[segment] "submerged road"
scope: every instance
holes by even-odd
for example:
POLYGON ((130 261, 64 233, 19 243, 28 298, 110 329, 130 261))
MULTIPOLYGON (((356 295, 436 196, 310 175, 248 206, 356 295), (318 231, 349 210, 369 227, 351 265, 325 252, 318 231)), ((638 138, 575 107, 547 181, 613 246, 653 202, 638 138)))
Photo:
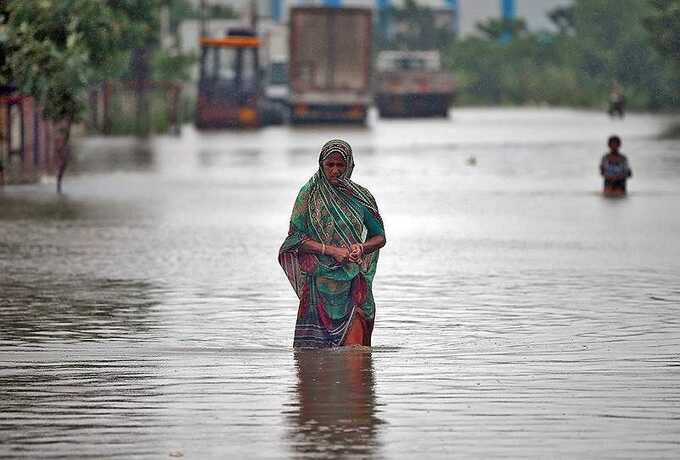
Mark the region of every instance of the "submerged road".
POLYGON ((659 137, 671 121, 668 117, 639 114, 614 122, 600 113, 558 109, 460 109, 447 120, 371 120, 369 128, 269 128, 258 131, 199 133, 186 126, 181 137, 158 137, 140 145, 128 139, 84 139, 78 146, 79 160, 65 180, 65 196, 55 196, 53 182, 0 190, 0 457, 5 458, 501 458, 679 458, 680 449, 680 142, 659 137), (381 255, 374 288, 377 316, 372 350, 294 353, 291 346, 297 301, 276 259, 297 190, 315 171, 319 147, 333 136, 348 140, 355 150, 355 180, 375 193, 385 221, 388 243, 381 255), (634 172, 627 199, 603 199, 597 166, 608 136, 619 133, 634 172))

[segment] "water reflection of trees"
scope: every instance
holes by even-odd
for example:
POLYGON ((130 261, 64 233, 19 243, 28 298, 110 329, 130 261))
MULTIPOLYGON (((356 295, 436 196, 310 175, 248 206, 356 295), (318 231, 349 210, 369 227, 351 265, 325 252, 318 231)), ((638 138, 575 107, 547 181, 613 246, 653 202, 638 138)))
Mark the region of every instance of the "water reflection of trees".
POLYGON ((147 282, 132 280, 90 279, 83 277, 52 279, 34 279, 28 282, 8 277, 0 280, 0 320, 3 325, 3 341, 41 342, 57 340, 62 341, 81 341, 126 338, 130 336, 137 338, 154 327, 154 321, 148 310, 159 303, 153 296, 154 286, 147 282))
POLYGON ((301 454, 336 456, 356 455, 362 457, 375 455, 379 446, 377 435, 382 422, 376 415, 375 379, 371 351, 356 349, 344 349, 339 351, 296 351, 295 358, 298 380, 295 390, 296 399, 293 410, 288 417, 290 428, 290 442, 294 450, 301 454))
POLYGON ((84 221, 94 219, 106 219, 110 221, 125 221, 143 212, 148 215, 149 209, 133 204, 116 202, 114 198, 69 197, 65 195, 52 194, 20 195, 0 195, 0 250, 13 239, 22 243, 27 239, 39 232, 44 231, 55 221, 84 221), (27 220, 37 225, 27 228, 26 224, 27 220))
POLYGON ((79 173, 94 173, 118 171, 140 172, 152 170, 155 162, 154 152, 150 146, 143 142, 138 142, 134 140, 118 143, 112 142, 105 139, 99 139, 80 146, 73 162, 73 171, 79 173))
POLYGON ((264 152, 261 148, 249 148, 224 149, 203 149, 198 152, 198 161, 200 166, 204 168, 210 168, 218 166, 223 167, 227 166, 231 167, 236 166, 254 166, 260 164, 262 160, 262 156, 264 152))
MULTIPOLYGON (((63 220, 75 220, 83 216, 85 210, 85 206, 63 196, 56 196, 52 194, 49 196, 34 198, 15 196, 0 196, 0 218, 3 223, 15 221, 21 221, 27 219, 40 221, 63 220)), ((5 224, 0 230, 0 245, 5 244, 12 231, 5 224)))

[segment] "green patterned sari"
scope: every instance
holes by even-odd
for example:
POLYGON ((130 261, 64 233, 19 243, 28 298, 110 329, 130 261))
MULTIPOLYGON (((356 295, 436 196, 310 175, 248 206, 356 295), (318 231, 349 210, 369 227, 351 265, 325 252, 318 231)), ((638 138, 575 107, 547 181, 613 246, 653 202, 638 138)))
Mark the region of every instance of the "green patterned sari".
POLYGON ((372 283, 376 272, 379 251, 364 255, 360 263, 338 263, 331 256, 314 254, 300 251, 301 244, 310 239, 328 245, 347 247, 355 243, 362 243, 376 235, 384 235, 384 228, 375 200, 368 190, 350 180, 354 164, 350 146, 345 141, 333 140, 324 145, 319 158, 319 170, 300 190, 291 216, 289 233, 279 252, 279 262, 292 285, 300 301, 295 331, 294 346, 320 348, 342 346, 352 319, 357 317, 363 322, 364 345, 369 345, 375 314, 375 305, 372 293, 372 283), (331 155, 339 152, 348 166, 336 185, 331 184, 323 174, 322 162, 331 155))

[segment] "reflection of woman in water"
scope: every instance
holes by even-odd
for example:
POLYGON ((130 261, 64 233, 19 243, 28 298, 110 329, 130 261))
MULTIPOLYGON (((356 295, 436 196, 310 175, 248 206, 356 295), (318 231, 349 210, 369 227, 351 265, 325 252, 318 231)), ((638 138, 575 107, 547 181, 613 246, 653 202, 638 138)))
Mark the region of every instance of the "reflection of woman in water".
POLYGON ((295 390, 295 408, 289 418, 292 447, 301 454, 332 454, 337 457, 356 456, 363 458, 371 457, 376 454, 377 444, 377 433, 382 421, 376 416, 375 385, 371 353, 359 348, 333 352, 322 352, 315 350, 299 350, 294 354, 298 380, 295 390))
POLYGON ((351 146, 342 140, 331 140, 324 145, 320 154, 318 171, 300 190, 293 209, 289 233, 279 252, 279 261, 300 300, 295 331, 294 347, 321 348, 354 345, 370 346, 375 310, 372 292, 372 282, 377 268, 378 251, 385 243, 383 223, 375 200, 369 191, 350 180, 354 166, 351 146))

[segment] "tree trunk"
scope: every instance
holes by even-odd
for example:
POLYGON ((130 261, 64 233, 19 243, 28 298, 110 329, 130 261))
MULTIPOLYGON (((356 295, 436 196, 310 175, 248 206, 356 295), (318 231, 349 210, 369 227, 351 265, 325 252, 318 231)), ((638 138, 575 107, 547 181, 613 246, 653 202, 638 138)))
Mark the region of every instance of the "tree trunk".
POLYGON ((104 135, 110 135, 112 131, 111 112, 111 102, 112 90, 111 83, 107 81, 103 83, 102 90, 103 95, 102 98, 102 131, 104 135))
POLYGON ((68 118, 56 123, 55 138, 57 163, 57 193, 62 194, 62 180, 70 159, 70 138, 72 123, 72 118, 68 118))
POLYGON ((138 135, 143 136, 147 136, 150 131, 150 110, 148 84, 150 77, 150 48, 138 48, 133 51, 132 62, 132 72, 134 80, 136 111, 136 130, 138 135))

